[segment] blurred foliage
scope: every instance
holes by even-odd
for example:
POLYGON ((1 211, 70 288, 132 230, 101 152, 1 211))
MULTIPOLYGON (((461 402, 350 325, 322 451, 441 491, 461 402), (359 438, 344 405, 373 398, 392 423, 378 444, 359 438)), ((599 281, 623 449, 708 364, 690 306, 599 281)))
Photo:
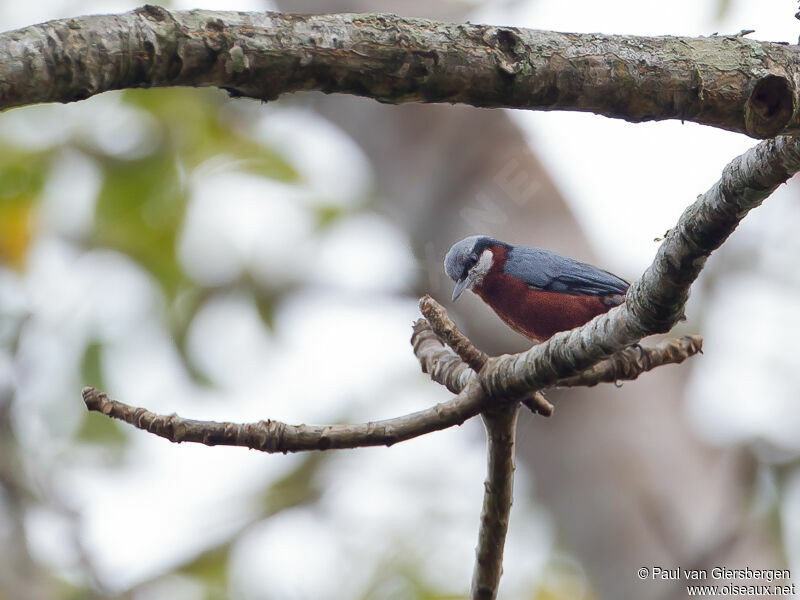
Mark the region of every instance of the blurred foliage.
POLYGON ((575 558, 566 558, 568 554, 564 554, 560 557, 550 561, 545 567, 535 594, 531 595, 532 600, 570 600, 574 598, 580 598, 584 600, 597 600, 597 595, 589 585, 586 575, 575 558))
POLYGON ((178 568, 175 572, 189 576, 201 582, 206 588, 206 599, 211 600, 227 598, 227 575, 230 551, 230 544, 224 544, 199 554, 189 562, 178 568))
MULTIPOLYGON (((75 434, 76 440, 95 444, 121 447, 127 439, 124 430, 118 421, 107 418, 99 413, 86 411, 83 415, 81 423, 75 434)), ((83 385, 90 385, 102 389, 108 389, 104 381, 102 367, 102 344, 97 341, 92 341, 86 346, 81 366, 81 377, 83 385)))
POLYGON ((320 205, 316 210, 317 222, 318 226, 322 229, 335 222, 342 215, 342 211, 341 207, 320 205))
POLYGON ((310 503, 315 501, 321 496, 321 490, 317 482, 317 477, 321 467, 330 455, 319 452, 315 452, 304 455, 298 466, 284 476, 272 482, 265 491, 263 502, 267 515, 273 515, 282 510, 310 503))
POLYGON ((94 244, 119 250, 134 258, 158 281, 168 300, 173 301, 181 289, 191 284, 181 270, 174 253, 188 198, 187 174, 207 160, 223 154, 233 160, 236 169, 287 182, 298 182, 298 173, 277 152, 243 136, 221 121, 220 109, 226 100, 225 95, 217 90, 174 89, 128 90, 122 95, 126 103, 148 112, 158 123, 156 138, 148 154, 133 159, 95 155, 103 171, 103 185, 97 202, 94 244))
MULTIPOLYGON (((291 184, 302 183, 299 173, 276 149, 261 143, 242 126, 242 117, 223 91, 173 88, 119 92, 122 109, 144 126, 139 140, 120 140, 120 145, 96 143, 78 127, 59 144, 36 150, 21 150, 18 143, 0 133, 3 151, 0 155, 0 264, 24 273, 28 252, 39 235, 54 235, 38 225, 38 205, 50 172, 51 158, 65 147, 75 147, 98 167, 101 181, 95 204, 93 225, 83 238, 68 240, 76 248, 109 248, 130 257, 151 276, 163 294, 166 311, 162 316, 188 371, 197 384, 210 385, 205 375, 193 368, 185 350, 186 334, 199 309, 218 291, 194 281, 182 268, 176 251, 192 189, 192 178, 195 170, 214 169, 236 170, 291 184)), ((257 508, 249 525, 290 507, 312 503, 321 496, 316 477, 324 461, 323 454, 309 454, 277 482, 265 479, 263 492, 253 498, 257 508)), ((214 547, 207 549, 171 571, 189 577, 202 584, 206 599, 228 598, 227 574, 230 549, 241 530, 214 547)), ((74 441, 103 448, 105 458, 111 449, 120 457, 129 437, 118 422, 98 414, 85 412, 74 431, 74 441)), ((254 299, 264 323, 272 327, 274 309, 288 289, 268 289, 247 274, 227 287, 244 287, 254 299)), ((81 383, 105 389, 102 341, 90 338, 83 348, 79 366, 81 383)), ((53 592, 60 598, 86 597, 89 591, 78 584, 53 592)), ((340 216, 342 210, 320 208, 320 223, 327 225, 340 216)), ((2 453, 16 453, 17 445, 0 449, 2 453)), ((1 350, 14 353, 17 348, 9 346, 1 350)), ((0 456, 0 460, 11 461, 13 456, 0 456)))
POLYGON ((258 508, 252 520, 222 543, 205 550, 173 570, 173 572, 191 577, 202 584, 206 591, 205 600, 216 600, 228 597, 227 576, 231 547, 240 534, 259 521, 291 508, 315 502, 321 496, 321 490, 317 484, 317 476, 325 462, 329 459, 330 455, 317 452, 303 455, 297 465, 285 475, 273 481, 266 486, 260 499, 257 499, 258 508))
POLYGON ((465 596, 441 590, 419 575, 424 571, 420 565, 404 557, 396 557, 389 560, 372 574, 373 579, 370 587, 362 596, 362 600, 381 600, 385 598, 412 598, 418 600, 458 600, 465 596))
POLYGON ((107 160, 103 166, 104 180, 97 203, 94 241, 97 245, 116 249, 134 258, 156 278, 168 298, 173 299, 184 277, 175 257, 178 229, 182 221, 186 198, 184 190, 179 182, 179 171, 175 156, 157 153, 134 161, 107 160))
POLYGON ((172 304, 170 312, 167 316, 168 320, 167 325, 172 334, 173 339, 182 359, 187 372, 196 384, 209 388, 213 384, 208 377, 196 367, 188 355, 187 342, 187 335, 191 324, 198 312, 211 296, 211 291, 207 289, 185 283, 179 291, 178 295, 172 304))
POLYGON ((123 95, 125 102, 147 111, 156 118, 163 134, 162 145, 155 151, 172 155, 189 171, 211 157, 225 155, 239 160, 236 165, 236 169, 287 182, 299 182, 299 175, 292 165, 282 158, 276 149, 268 147, 240 134, 221 118, 220 110, 229 100, 224 92, 210 89, 178 88, 143 90, 126 90, 123 95))
MULTIPOLYGON (((158 282, 168 301, 168 324, 188 372, 196 384, 207 386, 211 382, 191 363, 185 347, 187 329, 209 295, 183 272, 178 261, 176 249, 190 191, 188 181, 193 170, 216 157, 224 156, 230 168, 290 183, 300 182, 299 174, 277 151, 244 136, 223 119, 221 110, 229 100, 220 90, 172 89, 128 90, 123 93, 124 102, 148 113, 157 123, 157 131, 147 154, 133 158, 95 155, 103 171, 103 185, 98 198, 93 244, 118 250, 138 261, 158 282)), ((271 308, 275 302, 259 302, 259 311, 268 327, 272 325, 271 308)))
POLYGON ((98 413, 86 411, 83 417, 80 425, 75 434, 75 439, 78 441, 101 445, 108 447, 116 447, 121 448, 127 440, 126 431, 116 421, 98 413))
POLYGON ((47 153, 34 153, 19 151, 7 146, 0 155, 0 263, 20 270, 23 266, 27 251, 34 233, 35 202, 44 185, 47 153))
POLYGON ((717 0, 716 5, 715 18, 718 20, 722 20, 728 15, 732 8, 733 0, 717 0))

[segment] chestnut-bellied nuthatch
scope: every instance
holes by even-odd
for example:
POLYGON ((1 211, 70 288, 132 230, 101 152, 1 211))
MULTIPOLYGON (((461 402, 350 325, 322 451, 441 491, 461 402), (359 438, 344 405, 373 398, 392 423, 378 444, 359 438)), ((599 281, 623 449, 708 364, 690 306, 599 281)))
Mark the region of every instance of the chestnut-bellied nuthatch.
POLYGON ((444 264, 447 275, 456 283, 452 298, 454 302, 465 289, 470 289, 495 311, 498 316, 515 330, 533 340, 543 341, 557 332, 572 329, 624 302, 629 283, 613 274, 586 263, 542 249, 513 245, 482 235, 468 237, 453 245, 446 255, 444 264))

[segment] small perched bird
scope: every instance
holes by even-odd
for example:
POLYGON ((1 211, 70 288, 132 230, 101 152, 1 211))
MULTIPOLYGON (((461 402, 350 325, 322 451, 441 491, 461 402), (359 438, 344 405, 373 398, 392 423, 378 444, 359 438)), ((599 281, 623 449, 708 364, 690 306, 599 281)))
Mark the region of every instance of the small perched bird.
POLYGON ((557 332, 571 329, 583 324, 623 302, 629 283, 613 274, 583 262, 542 249, 513 245, 483 235, 468 237, 453 245, 446 255, 444 264, 447 275, 456 283, 452 298, 454 302, 465 289, 470 289, 495 311, 497 315, 516 331, 533 340, 543 341, 557 332))

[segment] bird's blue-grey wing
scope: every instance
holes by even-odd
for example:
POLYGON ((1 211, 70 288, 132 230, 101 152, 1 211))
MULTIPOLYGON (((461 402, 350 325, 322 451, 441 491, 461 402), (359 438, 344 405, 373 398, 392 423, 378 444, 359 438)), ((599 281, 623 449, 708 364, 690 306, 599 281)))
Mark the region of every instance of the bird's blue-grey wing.
POLYGON ((507 259, 504 269, 506 273, 523 281, 532 287, 539 289, 569 294, 608 295, 625 295, 630 284, 613 274, 586 263, 542 249, 516 246, 512 249, 507 259))

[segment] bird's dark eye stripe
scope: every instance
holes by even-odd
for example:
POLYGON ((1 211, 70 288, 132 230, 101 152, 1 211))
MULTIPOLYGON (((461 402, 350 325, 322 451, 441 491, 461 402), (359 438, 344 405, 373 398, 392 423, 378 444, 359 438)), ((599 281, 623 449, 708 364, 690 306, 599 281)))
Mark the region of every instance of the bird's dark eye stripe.
POLYGON ((467 277, 469 270, 473 268, 477 263, 479 258, 474 252, 468 256, 463 269, 461 276, 462 279, 467 277))

